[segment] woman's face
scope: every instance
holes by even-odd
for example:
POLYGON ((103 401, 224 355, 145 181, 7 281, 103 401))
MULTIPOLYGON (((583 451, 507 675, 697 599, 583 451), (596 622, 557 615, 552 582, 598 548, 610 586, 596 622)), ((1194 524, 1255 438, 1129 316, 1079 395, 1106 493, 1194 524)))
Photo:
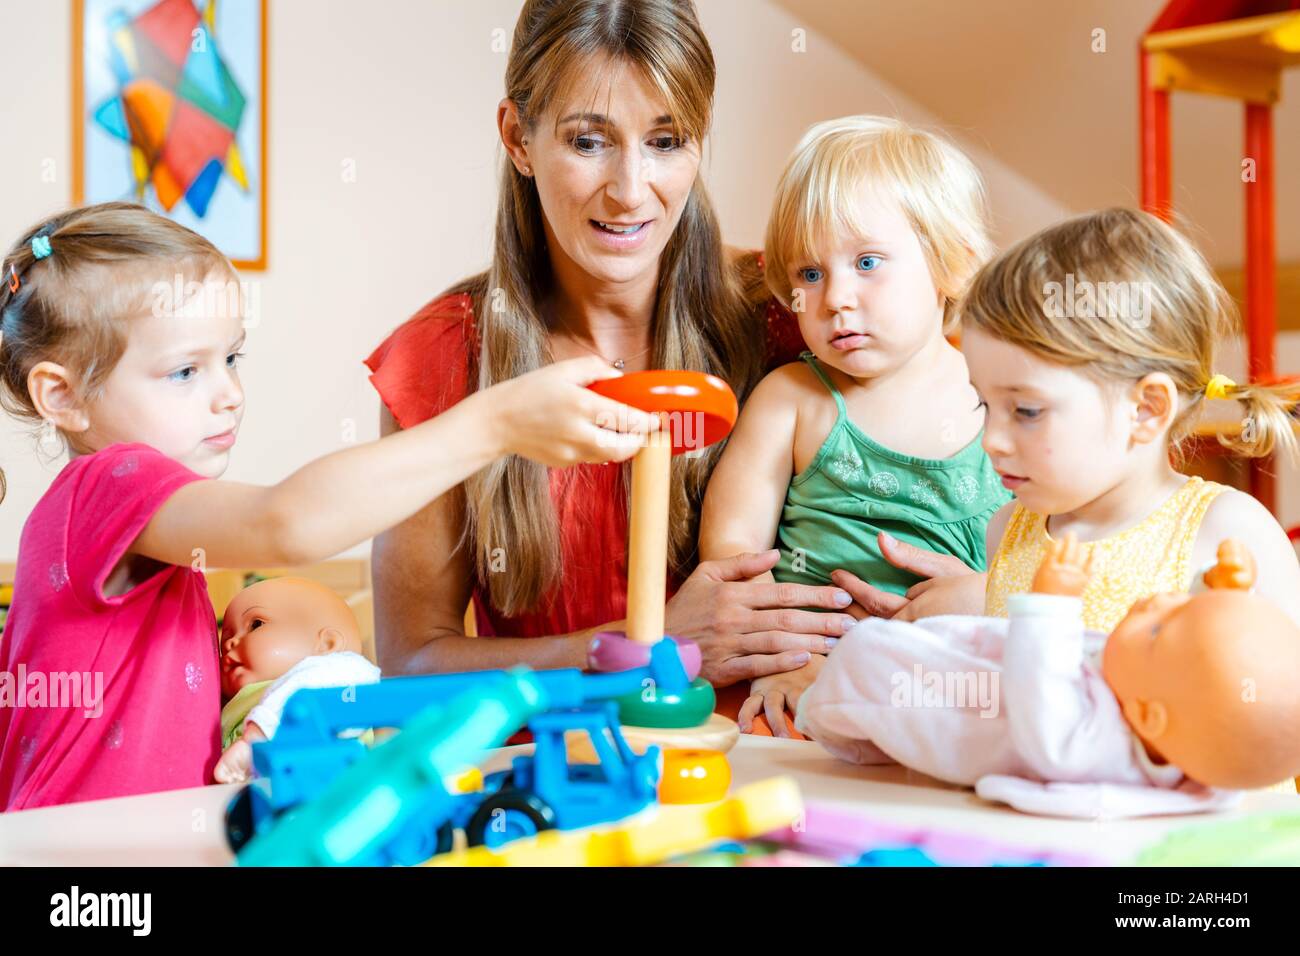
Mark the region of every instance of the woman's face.
POLYGON ((578 85, 576 94, 552 107, 524 137, 522 166, 531 166, 543 211, 546 236, 554 262, 559 256, 598 281, 618 284, 657 273, 659 259, 683 211, 699 170, 700 144, 676 138, 666 104, 637 68, 615 63, 610 68, 607 97, 582 95, 593 87, 578 85))

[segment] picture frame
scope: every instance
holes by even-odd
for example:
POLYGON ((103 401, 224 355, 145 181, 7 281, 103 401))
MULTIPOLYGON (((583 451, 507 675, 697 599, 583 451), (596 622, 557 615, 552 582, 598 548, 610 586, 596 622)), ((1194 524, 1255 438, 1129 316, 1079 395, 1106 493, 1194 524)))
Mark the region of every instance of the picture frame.
POLYGON ((266 0, 72 0, 72 200, 76 204, 121 200, 138 202, 206 236, 241 270, 266 270, 268 221, 267 55, 268 7, 266 0))

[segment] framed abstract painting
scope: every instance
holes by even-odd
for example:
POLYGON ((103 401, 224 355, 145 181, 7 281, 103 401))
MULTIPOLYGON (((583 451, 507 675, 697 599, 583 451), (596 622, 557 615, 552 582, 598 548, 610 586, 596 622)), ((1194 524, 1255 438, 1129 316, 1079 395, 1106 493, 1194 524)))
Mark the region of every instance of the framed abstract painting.
POLYGON ((137 201, 206 236, 241 269, 266 269, 267 232, 267 83, 267 13, 265 0, 73 0, 73 197, 75 204, 120 200, 137 201))

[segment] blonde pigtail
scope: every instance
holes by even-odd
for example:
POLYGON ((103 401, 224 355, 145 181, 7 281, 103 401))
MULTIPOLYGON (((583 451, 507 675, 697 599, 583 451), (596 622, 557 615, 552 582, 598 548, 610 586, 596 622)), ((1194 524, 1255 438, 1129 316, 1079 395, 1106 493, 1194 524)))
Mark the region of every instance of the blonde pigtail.
POLYGON ((1253 458, 1264 457, 1279 451, 1295 457, 1300 451, 1296 435, 1300 405, 1300 380, 1267 384, 1255 383, 1233 386, 1226 397, 1241 403, 1245 411, 1240 430, 1218 435, 1220 444, 1243 456, 1253 458))

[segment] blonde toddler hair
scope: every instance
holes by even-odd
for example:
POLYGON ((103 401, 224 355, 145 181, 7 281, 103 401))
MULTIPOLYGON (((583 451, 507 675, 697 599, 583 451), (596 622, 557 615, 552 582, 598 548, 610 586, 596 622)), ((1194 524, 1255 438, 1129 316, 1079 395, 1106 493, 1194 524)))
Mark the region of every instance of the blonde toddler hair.
POLYGON ((976 270, 992 255, 985 190, 979 172, 968 157, 944 137, 887 117, 860 115, 826 121, 812 126, 801 139, 780 178, 765 240, 766 278, 770 289, 788 309, 792 303, 791 271, 803 260, 811 258, 817 242, 828 234, 870 236, 871 224, 861 219, 859 200, 865 187, 897 201, 923 248, 934 285, 944 296, 944 333, 952 333, 957 323, 956 304, 976 270))

